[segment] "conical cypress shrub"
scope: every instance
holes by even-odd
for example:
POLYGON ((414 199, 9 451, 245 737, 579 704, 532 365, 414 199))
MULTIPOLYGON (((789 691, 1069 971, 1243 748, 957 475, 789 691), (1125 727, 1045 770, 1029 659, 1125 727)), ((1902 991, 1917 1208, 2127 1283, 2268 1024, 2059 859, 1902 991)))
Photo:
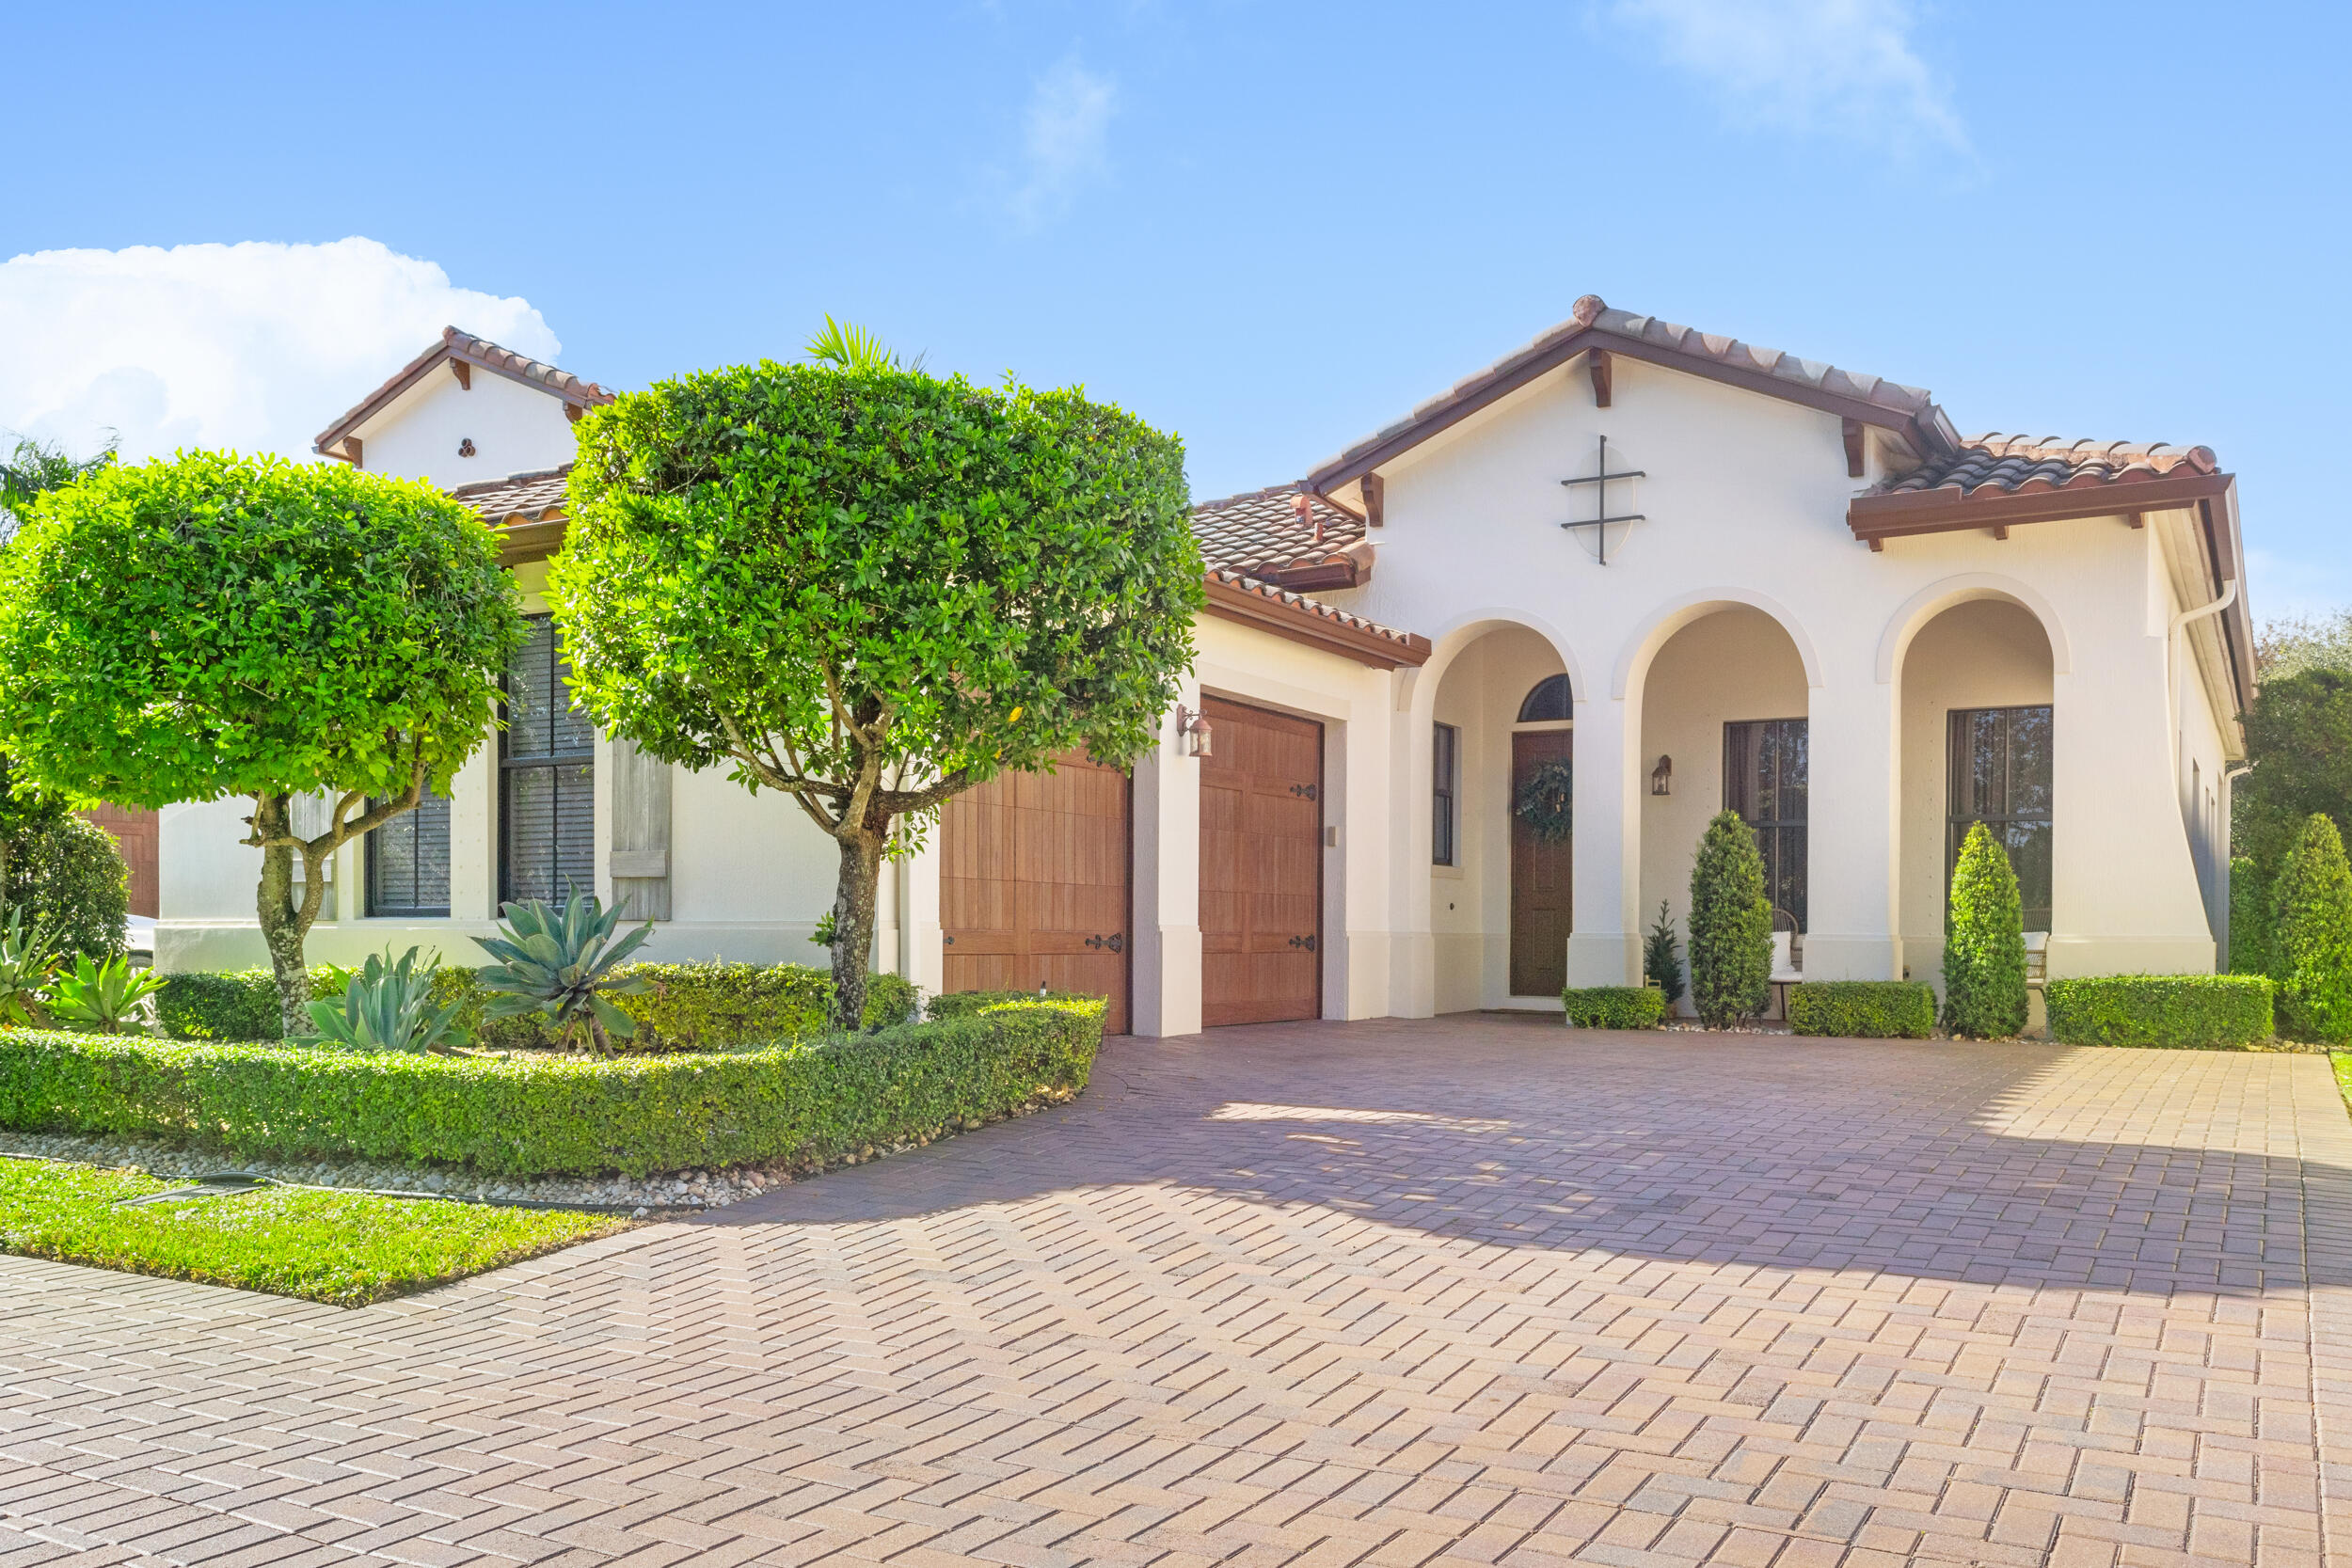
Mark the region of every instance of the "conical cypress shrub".
POLYGON ((1944 1025, 1954 1037, 1999 1038, 2016 1036, 2026 1024, 2027 1005, 2026 970, 2019 888, 2005 850, 1981 821, 1972 825, 1957 861, 1949 895, 1949 927, 1943 965, 1945 987, 1944 1025))
POLYGON ((1645 981, 1658 987, 1669 1010, 1684 995, 1685 986, 1678 938, 1666 903, 1661 900, 1657 920, 1645 939, 1644 964, 1645 981))
POLYGON ((1772 909, 1764 891, 1763 866, 1753 831, 1736 813, 1726 810, 1712 818, 1701 840, 1691 880, 1688 955, 1692 1001, 1700 1018, 1709 1028, 1725 1028, 1763 1011, 1769 1000, 1772 942, 1772 909))
POLYGON ((2272 956, 2278 979, 2277 1014, 2280 1033, 2292 1039, 2337 1044, 2352 1040, 2352 865, 2348 865, 2341 834, 2327 815, 2312 814, 2280 865, 2273 889, 2272 956))

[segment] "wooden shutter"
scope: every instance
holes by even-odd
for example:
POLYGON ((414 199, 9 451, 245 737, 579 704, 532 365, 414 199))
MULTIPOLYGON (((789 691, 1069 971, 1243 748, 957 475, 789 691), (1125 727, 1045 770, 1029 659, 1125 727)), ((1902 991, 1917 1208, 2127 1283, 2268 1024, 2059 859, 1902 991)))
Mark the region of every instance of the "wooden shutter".
POLYGON ((629 920, 667 921, 673 918, 670 877, 672 782, 670 765, 640 750, 634 743, 616 737, 607 751, 612 774, 612 822, 610 863, 614 907, 629 920))

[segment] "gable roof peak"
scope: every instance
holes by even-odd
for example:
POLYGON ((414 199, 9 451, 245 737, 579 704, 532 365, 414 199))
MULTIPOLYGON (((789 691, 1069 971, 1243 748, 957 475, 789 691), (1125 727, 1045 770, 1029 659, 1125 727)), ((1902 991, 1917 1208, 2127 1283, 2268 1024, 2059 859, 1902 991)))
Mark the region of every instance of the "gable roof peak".
POLYGON ((453 325, 445 326, 439 340, 400 369, 319 435, 313 442, 313 451, 350 462, 354 454, 347 449, 336 450, 437 366, 452 362, 469 371, 476 367, 551 394, 574 408, 595 407, 614 401, 612 389, 453 325))
POLYGON ((1327 495, 1580 355, 1604 351, 1685 372, 1895 430, 1924 457, 1950 451, 1960 445, 1956 430, 1927 390, 1815 361, 1609 306, 1596 293, 1577 298, 1569 318, 1310 471, 1308 483, 1327 495))

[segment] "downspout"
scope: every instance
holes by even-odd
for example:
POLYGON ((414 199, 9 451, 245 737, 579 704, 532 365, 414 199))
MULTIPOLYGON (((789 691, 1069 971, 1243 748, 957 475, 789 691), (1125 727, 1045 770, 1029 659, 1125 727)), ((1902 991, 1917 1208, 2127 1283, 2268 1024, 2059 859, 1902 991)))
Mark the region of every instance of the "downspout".
POLYGON ((2234 602, 2238 592, 2238 579, 2232 578, 2218 596, 2209 603, 2180 611, 2171 617, 2168 632, 2167 664, 2169 720, 2175 731, 2175 788, 2178 793, 2182 742, 2174 649, 2181 630, 2190 623, 2220 613, 2234 602))

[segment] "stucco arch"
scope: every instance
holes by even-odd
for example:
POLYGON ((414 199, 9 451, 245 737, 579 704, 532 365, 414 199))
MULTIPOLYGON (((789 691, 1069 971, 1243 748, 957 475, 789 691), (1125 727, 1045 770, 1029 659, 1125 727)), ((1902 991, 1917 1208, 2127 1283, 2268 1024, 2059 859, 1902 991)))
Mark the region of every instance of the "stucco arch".
POLYGON ((1612 697, 1625 700, 1637 673, 1645 671, 1652 657, 1676 632, 1715 610, 1736 605, 1757 610, 1774 621, 1789 638, 1800 657, 1808 688, 1819 689, 1823 685, 1820 662, 1810 638, 1795 616, 1776 600, 1746 588, 1723 587, 1695 591, 1664 603, 1643 623, 1622 650, 1613 675, 1612 697))
POLYGON ((1942 579, 1914 594, 1892 616, 1879 643, 1874 676, 1879 685, 1892 685, 1906 651, 1918 631, 1938 614, 1960 604, 1989 599, 2009 601, 2033 614, 2041 625, 2049 643, 2052 675, 2070 673, 2071 658, 2067 637, 2058 615, 2046 597, 2026 583, 1996 574, 1968 573, 1942 579))
POLYGON ((1460 655, 1490 632, 1511 626, 1529 631, 1543 639, 1560 660, 1577 702, 1584 702, 1592 695, 1565 635, 1547 620, 1515 608, 1492 607, 1468 611, 1452 619, 1432 639, 1433 654, 1422 665, 1406 671, 1397 686, 1396 711, 1428 716, 1448 668, 1460 655))

